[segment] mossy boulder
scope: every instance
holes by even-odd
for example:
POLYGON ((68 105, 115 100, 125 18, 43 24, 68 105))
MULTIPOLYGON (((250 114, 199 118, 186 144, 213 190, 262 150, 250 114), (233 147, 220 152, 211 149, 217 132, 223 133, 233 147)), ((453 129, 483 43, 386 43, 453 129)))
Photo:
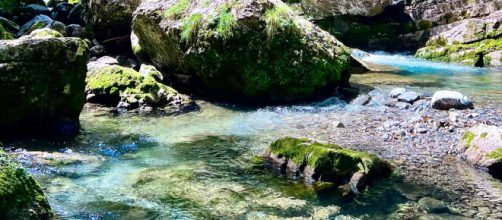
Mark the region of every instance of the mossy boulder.
POLYGON ((497 178, 502 178, 502 128, 496 126, 480 124, 465 132, 460 141, 458 146, 458 150, 463 158, 475 166, 486 170, 497 178))
POLYGON ((44 193, 41 187, 34 178, 29 175, 24 169, 14 162, 11 159, 6 153, 0 150, 0 219, 48 219, 53 215, 49 204, 45 197, 44 193))
POLYGON ((306 99, 346 84, 350 76, 347 70, 350 59, 349 50, 332 36, 300 16, 286 4, 279 0, 261 1, 252 0, 234 1, 218 0, 214 1, 166 0, 156 0, 152 1, 142 1, 135 13, 133 21, 133 29, 138 39, 138 47, 142 53, 146 53, 156 66, 169 69, 175 69, 179 72, 192 76, 201 82, 201 88, 205 89, 205 94, 213 94, 217 96, 240 101, 286 101, 306 99))
POLYGON ((39 29, 32 31, 29 35, 25 35, 20 38, 22 39, 39 39, 52 38, 56 38, 63 37, 63 36, 60 32, 47 28, 41 28, 43 29, 39 29))
POLYGON ((132 109, 139 108, 148 109, 152 108, 173 111, 185 109, 194 105, 193 101, 187 96, 180 94, 170 87, 163 84, 158 77, 159 73, 156 69, 144 67, 142 71, 138 72, 134 69, 123 67, 116 65, 98 65, 88 71, 86 91, 88 95, 88 101, 101 104, 120 107, 121 108, 132 109))
POLYGON ((31 130, 52 125, 56 122, 61 120, 78 124, 79 115, 85 102, 84 89, 85 85, 86 65, 89 58, 88 51, 88 46, 86 42, 76 38, 50 38, 46 39, 32 39, 0 41, 0 97, 2 101, 0 105, 0 132, 12 132, 20 130, 31 130))
POLYGON ((334 185, 349 185, 352 192, 357 193, 363 189, 373 180, 379 178, 388 176, 391 170, 389 164, 385 161, 374 155, 367 153, 348 149, 332 144, 323 144, 311 141, 307 139, 299 139, 287 137, 277 140, 270 145, 265 156, 268 165, 281 173, 293 178, 302 177, 308 182, 320 181, 336 183, 334 185))

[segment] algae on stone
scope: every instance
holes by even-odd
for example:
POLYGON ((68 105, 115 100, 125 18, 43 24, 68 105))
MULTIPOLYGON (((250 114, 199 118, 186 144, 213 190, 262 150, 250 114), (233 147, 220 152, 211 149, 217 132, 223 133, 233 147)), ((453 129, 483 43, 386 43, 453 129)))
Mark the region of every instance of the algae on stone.
POLYGON ((347 70, 350 58, 348 49, 329 34, 303 18, 291 12, 287 5, 279 1, 240 1, 230 4, 225 0, 209 1, 188 1, 184 0, 170 1, 163 0, 156 2, 143 1, 135 13, 133 24, 134 33, 138 36, 138 49, 147 54, 155 66, 170 68, 194 77, 202 82, 201 90, 205 90, 205 94, 212 94, 239 101, 285 101, 305 99, 346 84, 350 76, 347 70), (191 7, 184 7, 189 3, 191 7))
POLYGON ((10 157, 0 149, 0 219, 48 219, 53 215, 49 204, 45 197, 43 190, 34 178, 29 175, 24 169, 12 161, 10 157))
POLYGON ((354 173, 373 174, 384 176, 388 174, 390 168, 386 162, 374 155, 367 153, 346 149, 334 144, 323 144, 311 141, 307 139, 297 139, 288 137, 280 139, 272 143, 268 150, 270 154, 278 158, 284 158, 288 161, 292 161, 298 167, 304 171, 309 169, 312 174, 309 178, 320 181, 334 182, 340 184, 347 183, 354 173))
POLYGON ((159 75, 157 73, 157 80, 154 75, 142 74, 132 69, 114 65, 110 65, 93 69, 89 72, 86 80, 87 84, 86 89, 87 93, 95 96, 92 102, 96 102, 101 104, 116 105, 121 101, 130 105, 124 107, 131 108, 137 108, 143 105, 146 105, 157 108, 185 108, 193 104, 191 99, 180 94, 172 88, 165 85, 158 81, 159 75))

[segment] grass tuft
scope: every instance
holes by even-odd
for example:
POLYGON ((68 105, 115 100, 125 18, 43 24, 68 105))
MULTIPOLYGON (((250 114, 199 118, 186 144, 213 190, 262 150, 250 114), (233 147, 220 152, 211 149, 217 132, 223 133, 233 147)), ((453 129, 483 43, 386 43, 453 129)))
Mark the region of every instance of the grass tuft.
POLYGON ((169 8, 165 11, 164 16, 167 18, 175 18, 181 15, 188 7, 191 4, 192 0, 179 0, 175 5, 169 8))
POLYGON ((193 14, 189 17, 184 19, 182 29, 181 36, 181 40, 185 42, 186 43, 190 42, 196 34, 202 22, 202 18, 203 18, 202 14, 198 13, 194 14, 193 14))
POLYGON ((296 30, 296 25, 293 18, 295 14, 293 10, 287 5, 280 5, 266 11, 264 16, 264 20, 266 24, 265 30, 267 34, 269 40, 272 40, 274 36, 278 34, 282 30, 296 30))
POLYGON ((225 40, 226 40, 232 37, 233 35, 234 28, 236 27, 237 23, 234 16, 230 13, 230 9, 225 5, 221 10, 219 17, 218 22, 216 29, 217 34, 223 38, 225 40))

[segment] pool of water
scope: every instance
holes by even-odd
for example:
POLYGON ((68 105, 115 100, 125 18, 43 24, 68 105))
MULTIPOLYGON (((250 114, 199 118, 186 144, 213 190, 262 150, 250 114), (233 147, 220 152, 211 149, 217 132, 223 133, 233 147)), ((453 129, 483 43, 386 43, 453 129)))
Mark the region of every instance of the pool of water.
POLYGON ((434 62, 414 58, 409 55, 398 55, 388 54, 381 52, 377 52, 369 55, 360 55, 361 59, 364 61, 391 66, 397 68, 395 75, 405 77, 411 80, 417 80, 417 85, 409 85, 425 91, 434 91, 440 89, 447 89, 459 91, 471 97, 475 101, 481 102, 485 104, 502 104, 502 70, 490 68, 479 68, 446 63, 434 62), (429 83, 430 85, 423 89, 424 81, 429 83))
MULTIPOLYGON (((301 136, 306 133, 304 125, 327 120, 334 114, 346 114, 350 110, 342 100, 331 98, 324 101, 300 105, 247 109, 199 101, 200 111, 179 115, 152 115, 130 114, 114 115, 85 108, 81 116, 83 132, 73 141, 53 141, 25 140, 11 143, 10 146, 34 150, 70 152, 86 155, 87 163, 61 164, 49 169, 30 169, 44 188, 51 205, 59 218, 68 219, 261 219, 299 217, 322 219, 349 216, 371 219, 386 219, 408 205, 410 201, 403 193, 403 188, 410 189, 419 188, 411 185, 403 187, 400 177, 394 176, 371 187, 369 191, 350 199, 342 196, 337 190, 323 189, 323 185, 306 185, 299 181, 276 176, 264 169, 260 159, 268 145, 275 139, 285 136, 301 136)), ((433 81, 432 86, 422 86, 412 83, 408 86, 425 91, 433 91, 438 88, 455 89, 474 96, 475 99, 497 104, 502 102, 502 72, 494 70, 473 68, 415 60, 410 57, 378 54, 364 58, 370 61, 394 66, 400 69, 396 74, 400 77, 433 81)), ((372 86, 388 89, 393 86, 384 84, 372 86)), ((316 137, 315 130, 309 136, 316 137)))

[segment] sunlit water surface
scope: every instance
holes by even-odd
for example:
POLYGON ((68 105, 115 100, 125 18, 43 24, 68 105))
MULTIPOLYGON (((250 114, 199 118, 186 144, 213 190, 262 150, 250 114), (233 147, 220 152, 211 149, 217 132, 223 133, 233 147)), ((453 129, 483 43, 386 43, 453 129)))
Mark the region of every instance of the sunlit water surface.
MULTIPOLYGON (((336 190, 319 191, 313 186, 306 186, 300 182, 276 176, 262 169, 259 158, 271 142, 279 137, 298 134, 301 129, 296 125, 298 121, 318 120, 331 113, 347 111, 345 103, 336 99, 330 99, 324 102, 296 106, 243 109, 200 102, 201 110, 177 116, 146 116, 137 114, 114 116, 85 110, 81 117, 83 132, 76 140, 57 144, 37 141, 26 143, 21 147, 54 151, 73 151, 96 157, 89 163, 62 165, 52 170, 31 170, 45 189, 50 202, 59 217, 66 219, 194 219, 221 218, 254 219, 276 217, 306 217, 327 215, 334 213, 372 219, 385 219, 408 200, 393 187, 399 180, 394 177, 375 186, 368 192, 358 196, 355 200, 345 200, 336 190)), ((363 58, 368 61, 395 66, 400 69, 399 75, 411 78, 432 80, 434 88, 414 87, 432 92, 437 88, 453 88, 472 95, 477 99, 495 103, 502 101, 502 72, 494 70, 465 67, 421 61, 405 56, 379 54, 363 58)))

